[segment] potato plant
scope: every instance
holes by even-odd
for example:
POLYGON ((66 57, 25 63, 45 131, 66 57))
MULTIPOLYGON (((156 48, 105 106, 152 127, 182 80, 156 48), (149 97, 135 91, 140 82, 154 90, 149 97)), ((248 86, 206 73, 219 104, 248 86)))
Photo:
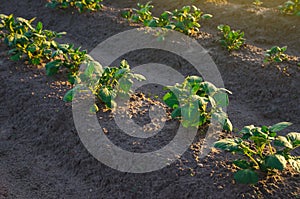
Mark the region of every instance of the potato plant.
MULTIPOLYGON (((76 77, 77 85, 66 93, 64 97, 64 101, 68 102, 72 101, 74 96, 74 92, 81 89, 83 84, 95 95, 99 102, 104 103, 107 108, 113 110, 117 107, 116 100, 115 102, 116 97, 128 97, 132 93, 131 88, 133 84, 133 78, 140 81, 145 80, 145 77, 139 74, 135 74, 131 72, 130 67, 126 60, 122 60, 119 67, 107 67, 103 68, 99 63, 95 61, 89 56, 85 62, 86 68, 84 72, 80 72, 76 77)), ((99 109, 95 103, 91 109, 92 112, 97 112, 99 109)))
POLYGON ((46 74, 50 76, 55 74, 62 68, 67 68, 69 72, 68 75, 68 79, 70 83, 74 84, 76 75, 77 75, 79 68, 80 65, 87 59, 86 54, 88 53, 84 50, 82 51, 81 52, 80 47, 76 48, 75 49, 73 44, 58 44, 55 49, 52 53, 51 57, 53 61, 48 62, 45 67, 46 67, 46 74))
POLYGON ((286 1, 283 5, 279 6, 279 9, 281 13, 289 15, 293 15, 300 16, 300 1, 298 0, 288 0, 290 1, 286 1))
POLYGON ((184 127, 197 127, 201 126, 210 121, 211 118, 217 119, 222 126, 224 130, 232 131, 232 125, 225 112, 223 112, 222 107, 226 107, 229 102, 227 93, 231 92, 227 90, 222 88, 216 88, 212 83, 203 81, 201 77, 195 76, 188 76, 182 84, 175 84, 174 86, 170 86, 166 87, 169 91, 163 98, 163 100, 167 106, 173 109, 171 114, 172 118, 176 118, 179 119, 184 127))
POLYGON ((255 0, 251 3, 256 6, 260 6, 264 3, 263 2, 259 0, 255 0))
POLYGON ((74 45, 70 44, 61 44, 56 41, 56 39, 67 33, 64 32, 59 33, 49 30, 45 30, 42 23, 38 22, 36 26, 31 23, 35 20, 35 18, 28 20, 20 17, 16 18, 12 15, 5 15, 1 14, 0 17, 1 22, 0 25, 0 36, 8 46, 11 49, 7 52, 12 60, 16 61, 23 59, 29 62, 29 64, 38 65, 42 63, 46 63, 46 75, 52 75, 58 72, 62 67, 66 68, 69 72, 68 78, 71 83, 74 83, 74 77, 78 70, 80 65, 86 58, 86 51, 81 51, 80 48, 74 48, 74 45))
POLYGON ((104 0, 49 0, 51 1, 47 3, 46 6, 52 8, 58 8, 65 9, 70 7, 74 7, 81 13, 87 11, 97 11, 99 10, 104 6, 100 3, 104 0))
POLYGON ((36 19, 27 20, 23 18, 19 17, 15 19, 12 15, 5 15, 1 14, 0 17, 1 21, 0 25, 1 35, 4 39, 4 41, 10 49, 8 53, 11 57, 12 60, 17 61, 23 58, 29 61, 30 64, 37 65, 41 63, 44 60, 50 59, 52 53, 52 49, 57 45, 56 38, 60 37, 65 34, 64 32, 58 33, 53 31, 47 30, 43 30, 43 26, 41 22, 38 22, 36 26, 32 25, 32 22, 36 19))
POLYGON ((284 53, 287 49, 287 46, 281 47, 277 46, 273 46, 272 48, 267 50, 265 54, 264 63, 272 62, 276 62, 279 63, 283 61, 288 59, 287 55, 284 53))
POLYGON ((147 23, 154 18, 153 17, 151 10, 155 7, 149 3, 151 3, 152 2, 148 2, 144 5, 139 3, 137 3, 138 9, 133 8, 132 10, 123 12, 122 15, 122 17, 137 23, 138 22, 147 23))
POLYGON ((292 132, 289 133, 285 136, 278 136, 277 133, 292 124, 288 122, 283 122, 267 127, 268 126, 257 127, 253 126, 255 125, 246 126, 238 133, 242 136, 234 139, 225 139, 218 141, 214 144, 215 147, 232 153, 242 153, 246 159, 238 159, 232 163, 240 169, 233 176, 238 183, 249 184, 254 184, 258 182, 259 178, 256 171, 259 170, 268 174, 277 170, 281 171, 285 169, 288 162, 294 170, 300 173, 300 156, 292 156, 290 152, 300 146, 300 133, 292 132))
POLYGON ((244 32, 239 31, 241 30, 234 31, 236 30, 231 30, 231 27, 228 25, 220 25, 216 28, 222 33, 222 37, 220 40, 221 45, 227 49, 228 51, 237 50, 243 45, 244 45, 245 40, 244 37, 244 32))
POLYGON ((199 22, 202 19, 208 19, 213 17, 209 14, 204 14, 200 9, 195 6, 185 6, 180 9, 176 9, 172 12, 168 11, 164 11, 159 17, 154 17, 151 12, 153 5, 149 4, 152 2, 148 2, 146 5, 138 4, 139 9, 135 9, 128 11, 122 13, 122 17, 123 17, 133 22, 140 22, 149 27, 160 27, 175 30, 189 35, 193 35, 199 32, 199 29, 201 26, 199 22))

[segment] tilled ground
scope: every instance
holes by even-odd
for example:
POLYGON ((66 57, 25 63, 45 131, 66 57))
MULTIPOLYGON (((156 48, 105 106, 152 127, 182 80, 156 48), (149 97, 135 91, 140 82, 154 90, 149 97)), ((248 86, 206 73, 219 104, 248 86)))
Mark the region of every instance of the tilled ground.
MULTIPOLYGON (((80 141, 73 121, 71 104, 67 104, 62 101, 63 94, 71 87, 63 76, 47 77, 44 70, 25 65, 21 62, 13 62, 8 59, 6 46, 0 45, 0 78, 2 83, 0 89, 0 121, 1 125, 0 144, 0 198, 299 198, 299 174, 295 174, 291 169, 269 178, 254 186, 234 184, 232 171, 236 170, 230 163, 232 156, 214 150, 205 157, 200 159, 198 157, 206 128, 200 129, 191 147, 175 162, 161 170, 140 174, 135 174, 117 171, 99 162, 91 155, 80 141)), ((299 91, 300 81, 299 69, 296 65, 299 61, 299 39, 300 23, 298 18, 279 15, 274 9, 258 8, 242 4, 238 1, 221 1, 228 3, 218 7, 211 3, 202 5, 198 0, 194 2, 208 12, 214 14, 214 18, 203 23, 203 31, 198 39, 199 43, 209 51, 221 74, 226 88, 232 91, 228 113, 234 126, 239 129, 245 125, 269 125, 282 121, 288 121, 295 123, 287 131, 299 131, 300 95, 299 91), (226 23, 245 31, 247 44, 242 50, 230 54, 220 47, 215 26, 221 23, 226 23), (289 61, 277 66, 273 64, 262 66, 263 52, 273 45, 288 45, 289 61)), ((134 6, 135 2, 114 0, 107 2, 103 11, 90 14, 79 14, 73 10, 62 11, 45 8, 45 1, 41 0, 13 0, 0 3, 0 13, 11 14, 27 18, 37 17, 37 21, 42 21, 46 29, 69 32, 62 41, 74 43, 90 51, 99 43, 113 35, 132 28, 124 21, 119 18, 119 10, 134 6)), ((127 150, 147 152, 163 146, 173 137, 179 124, 167 118, 159 118, 167 121, 163 131, 156 135, 155 139, 138 140, 128 137, 119 130, 106 111, 98 113, 99 121, 107 131, 107 136, 117 145, 127 150)), ((154 104, 162 106, 153 96, 162 96, 161 88, 151 87, 144 90, 145 95, 138 95, 132 100, 129 111, 134 121, 150 133, 156 128, 160 128, 159 124, 152 126, 147 125, 150 120, 147 108, 154 104), (146 99, 149 92, 152 96, 152 100, 146 99)), ((152 61, 167 63, 187 75, 194 75, 185 60, 171 59, 163 53, 146 50, 132 54, 128 54, 126 58, 133 67, 141 63, 152 61)), ((157 8, 155 12, 176 7, 181 7, 182 3, 172 4, 168 1, 153 1, 157 8)), ((264 6, 275 8, 277 0, 264 6)))

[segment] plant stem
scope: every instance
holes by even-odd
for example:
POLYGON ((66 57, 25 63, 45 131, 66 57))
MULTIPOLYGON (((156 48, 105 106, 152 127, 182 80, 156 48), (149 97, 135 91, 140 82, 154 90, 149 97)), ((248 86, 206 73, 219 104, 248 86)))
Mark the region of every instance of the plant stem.
POLYGON ((276 152, 272 150, 274 149, 273 148, 270 142, 268 144, 270 152, 272 155, 276 152))
POLYGON ((257 154, 257 152, 251 149, 247 146, 241 143, 241 147, 246 149, 250 152, 254 154, 257 154))
POLYGON ((255 164, 258 169, 260 168, 258 167, 260 167, 258 163, 251 155, 246 152, 245 151, 245 155, 247 155, 255 164))
POLYGON ((258 163, 252 156, 252 154, 251 156, 248 152, 255 154, 258 154, 256 153, 258 152, 254 151, 247 146, 242 143, 241 142, 241 147, 247 150, 249 152, 244 151, 244 154, 250 158, 250 160, 252 160, 255 164, 258 169, 260 168, 258 167, 260 167, 258 163))

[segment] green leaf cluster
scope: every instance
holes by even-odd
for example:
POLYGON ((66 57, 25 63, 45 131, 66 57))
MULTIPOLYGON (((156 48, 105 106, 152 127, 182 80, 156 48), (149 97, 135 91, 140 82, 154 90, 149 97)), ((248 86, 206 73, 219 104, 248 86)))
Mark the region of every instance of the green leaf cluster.
POLYGON ((257 183, 259 179, 256 170, 260 170, 267 173, 274 170, 279 170, 281 171, 285 169, 288 162, 297 172, 300 172, 300 157, 292 156, 290 152, 300 146, 300 133, 293 132, 289 133, 285 136, 277 136, 277 133, 292 124, 288 122, 282 122, 268 127, 267 126, 257 127, 253 126, 255 125, 246 126, 238 133, 242 136, 234 139, 224 139, 216 142, 214 146, 219 149, 234 153, 240 153, 247 157, 247 160, 241 159, 236 160, 232 163, 241 169, 234 175, 235 180, 240 183, 249 184, 257 183))
POLYGON ((58 8, 65 9, 70 7, 74 7, 81 13, 87 11, 97 11, 99 10, 104 6, 100 3, 104 0, 52 0, 46 4, 47 7, 54 8, 58 8))
POLYGON ((17 61, 23 58, 29 61, 30 64, 37 65, 41 63, 45 59, 50 59, 52 53, 52 49, 58 44, 55 39, 60 37, 66 33, 63 32, 59 33, 52 31, 43 29, 43 24, 39 21, 35 27, 32 23, 35 19, 27 20, 21 17, 15 18, 12 14, 7 16, 8 15, 1 14, 0 17, 1 22, 0 23, 1 36, 10 49, 8 53, 11 57, 12 60, 17 61))
POLYGON ((149 27, 161 27, 178 31, 189 35, 193 35, 198 33, 201 26, 199 22, 202 19, 208 19, 213 17, 209 14, 204 14, 200 9, 195 6, 185 6, 180 9, 176 9, 172 12, 168 11, 164 11, 159 17, 154 17, 151 11, 154 6, 149 2, 144 5, 137 3, 139 9, 135 9, 128 11, 122 12, 122 17, 126 18, 133 22, 140 22, 149 27))
MULTIPOLYGON (((80 72, 76 77, 76 81, 77 85, 72 89, 65 94, 64 99, 67 103, 73 100, 74 92, 77 91, 83 87, 88 88, 97 98, 101 102, 105 104, 107 108, 111 109, 115 109, 117 105, 115 101, 116 97, 129 97, 130 94, 132 94, 131 88, 133 84, 133 78, 140 81, 145 80, 145 77, 139 74, 132 73, 129 65, 126 60, 122 60, 119 67, 106 67, 104 68, 97 62, 90 57, 84 62, 86 67, 84 72, 80 72)), ((99 110, 96 104, 93 105, 93 110, 99 110)))
POLYGON ((272 62, 276 62, 279 63, 283 61, 288 59, 287 55, 284 53, 287 49, 287 46, 281 47, 277 46, 273 46, 272 48, 267 50, 265 54, 264 63, 272 62))
POLYGON ((283 4, 284 5, 279 6, 279 9, 281 13, 289 15, 293 15, 300 16, 300 1, 298 0, 289 0, 287 1, 283 4))
POLYGON ((63 66, 69 70, 68 78, 71 83, 74 83, 74 77, 79 69, 79 65, 86 59, 86 51, 81 51, 80 48, 74 48, 74 45, 70 44, 61 44, 56 41, 56 39, 67 33, 63 32, 58 33, 50 30, 43 29, 43 24, 39 21, 36 26, 31 23, 36 19, 27 20, 20 17, 16 18, 12 15, 6 15, 0 14, 0 36, 8 46, 11 49, 7 52, 12 60, 17 61, 21 59, 28 60, 30 64, 37 65, 42 63, 46 63, 46 74, 51 75, 56 74, 63 66))
POLYGON ((263 2, 259 0, 255 0, 251 3, 256 6, 260 6, 264 3, 263 2))
POLYGON ((231 30, 231 27, 228 25, 220 25, 216 28, 222 33, 222 37, 220 40, 221 45, 227 49, 229 51, 241 49, 239 48, 243 45, 244 45, 245 40, 244 37, 244 32, 242 32, 239 30, 231 30))
POLYGON ((165 87, 170 91, 163 96, 163 100, 167 106, 173 109, 171 114, 172 118, 176 118, 179 119, 184 127, 198 127, 210 121, 212 117, 218 121, 222 124, 224 130, 232 131, 232 125, 226 114, 222 109, 222 107, 227 107, 229 102, 227 93, 231 92, 227 90, 222 88, 217 88, 212 83, 203 81, 201 77, 195 76, 188 76, 181 85, 177 83, 173 86, 169 86, 165 87))
POLYGON ((79 67, 87 58, 87 54, 86 50, 80 51, 80 47, 76 48, 75 49, 73 44, 57 44, 56 48, 52 51, 51 57, 52 61, 48 62, 45 67, 46 67, 46 74, 49 75, 53 75, 57 73, 61 68, 66 68, 68 71, 68 81, 73 84, 74 84, 76 75, 77 75, 79 68, 79 67))

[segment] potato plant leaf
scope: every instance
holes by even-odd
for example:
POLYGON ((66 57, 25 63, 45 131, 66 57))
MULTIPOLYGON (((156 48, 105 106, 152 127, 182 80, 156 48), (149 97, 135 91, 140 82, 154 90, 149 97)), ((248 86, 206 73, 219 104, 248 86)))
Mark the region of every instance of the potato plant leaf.
POLYGON ((178 107, 179 106, 179 102, 176 96, 173 92, 168 92, 168 93, 164 95, 163 100, 169 107, 173 108, 173 109, 178 107))
POLYGON ((203 14, 201 17, 204 19, 211 19, 213 16, 214 15, 208 14, 203 14))
POLYGON ((188 121, 190 122, 187 122, 191 124, 191 125, 198 121, 199 116, 199 112, 197 106, 198 108, 198 103, 195 101, 188 103, 181 107, 181 114, 183 118, 183 120, 188 121))
POLYGON ((130 79, 125 78, 121 78, 119 81, 119 85, 120 89, 121 89, 125 92, 128 93, 130 90, 133 84, 133 81, 130 79))
POLYGON ((131 76, 135 79, 139 81, 145 81, 146 79, 143 75, 139 74, 132 74, 131 76))
POLYGON ((244 184, 255 184, 257 183, 259 179, 257 173, 254 171, 250 169, 245 169, 237 171, 234 175, 234 179, 239 183, 244 184))
POLYGON ((270 127, 269 130, 272 132, 278 132, 286 128, 291 125, 293 124, 289 122, 281 122, 279 123, 278 123, 270 127))
POLYGON ((38 22, 36 26, 36 31, 40 33, 42 31, 43 25, 41 22, 38 22))
POLYGON ((223 125, 223 130, 230 132, 234 131, 233 130, 233 126, 231 122, 228 118, 226 118, 223 125))
POLYGON ((278 136, 274 142, 274 144, 275 146, 286 147, 290 149, 294 148, 293 147, 292 143, 285 137, 283 136, 278 136))
POLYGON ((243 139, 247 139, 253 135, 252 130, 255 128, 254 125, 251 125, 247 126, 243 127, 243 128, 239 133, 243 135, 243 139))
POLYGON ((215 93, 218 89, 217 90, 216 86, 209 82, 202 82, 200 85, 204 92, 208 94, 213 93, 215 93))
POLYGON ((21 58, 21 53, 18 53, 14 55, 9 58, 13 61, 19 61, 21 58))
POLYGON ((171 117, 174 119, 181 116, 181 108, 180 107, 175 109, 174 109, 171 114, 171 117))
POLYGON ((287 162, 284 156, 277 154, 273 155, 270 155, 266 157, 264 164, 267 168, 276 169, 280 170, 281 172, 286 166, 286 164, 287 162))
POLYGON ((241 159, 233 161, 233 164, 242 169, 248 169, 252 167, 252 163, 251 165, 248 161, 244 160, 239 160, 241 159))
POLYGON ((216 102, 218 106, 223 107, 227 107, 229 105, 229 101, 228 94, 224 92, 216 92, 213 96, 213 97, 216 102))
POLYGON ((46 74, 49 76, 53 75, 57 73, 62 63, 62 61, 60 60, 53 60, 55 61, 48 62, 45 67, 46 67, 46 74))
POLYGON ((203 80, 201 77, 197 76, 190 76, 188 77, 187 78, 187 82, 192 86, 197 85, 195 84, 199 84, 204 81, 203 80))
POLYGON ((292 133, 288 133, 286 136, 286 138, 290 141, 294 148, 299 147, 300 145, 300 133, 294 132, 290 132, 292 133))
POLYGON ((241 139, 239 138, 235 138, 237 139, 225 139, 215 142, 214 147, 220 149, 230 152, 233 152, 240 151, 239 147, 241 142, 241 139))
POLYGON ((109 89, 105 87, 101 89, 100 88, 99 95, 100 97, 103 102, 110 108, 112 108, 111 103, 112 99, 112 95, 111 91, 107 90, 109 89))
POLYGON ((72 90, 67 91, 67 92, 64 96, 63 100, 66 102, 71 102, 73 99, 75 88, 70 89, 72 90))
POLYGON ((299 173, 300 173, 300 159, 289 159, 288 161, 290 165, 291 165, 293 169, 299 173))

